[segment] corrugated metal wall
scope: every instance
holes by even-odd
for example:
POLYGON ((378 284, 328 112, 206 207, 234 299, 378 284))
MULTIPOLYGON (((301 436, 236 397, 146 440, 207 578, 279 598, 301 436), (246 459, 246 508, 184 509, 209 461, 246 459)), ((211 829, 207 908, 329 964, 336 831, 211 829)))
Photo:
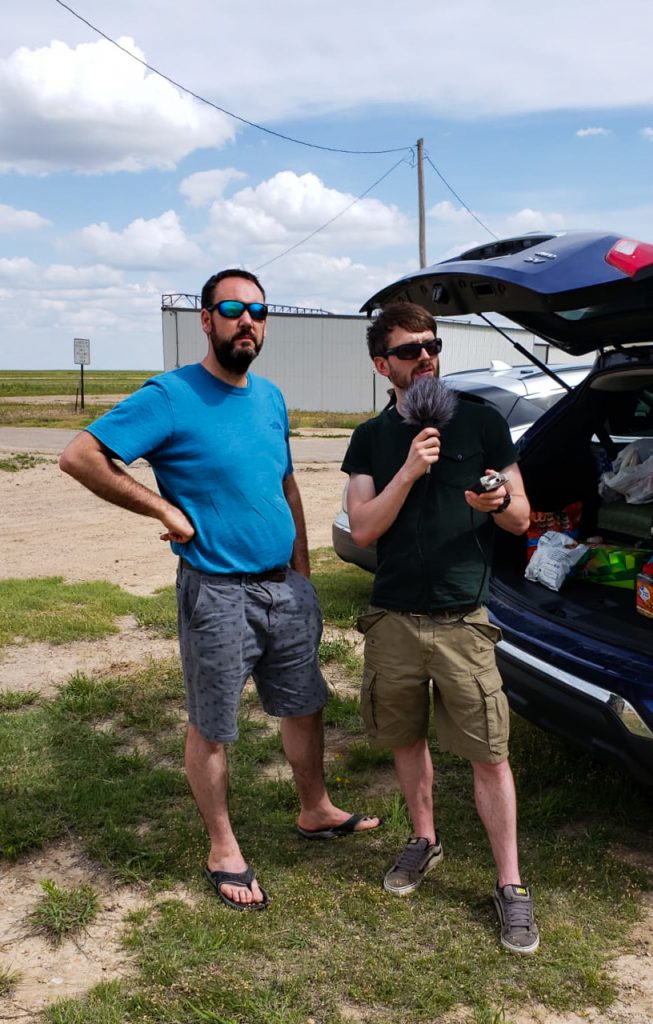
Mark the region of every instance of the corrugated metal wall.
MULTIPOLYGON (((366 338, 367 317, 324 316, 274 313, 269 316, 265 344, 253 367, 256 372, 274 381, 282 389, 288 408, 310 411, 367 412, 380 409, 385 405, 388 382, 375 372, 367 351, 366 338)), ((488 367, 492 358, 514 365, 527 361, 500 335, 488 326, 444 320, 438 322, 439 333, 443 340, 443 349, 440 359, 442 373, 488 367)), ((206 337, 201 329, 198 309, 163 308, 164 369, 168 370, 203 359, 207 349, 206 337)), ((552 346, 548 354, 544 345, 530 333, 517 328, 510 328, 506 331, 527 350, 536 354, 543 362, 575 362, 552 346)))

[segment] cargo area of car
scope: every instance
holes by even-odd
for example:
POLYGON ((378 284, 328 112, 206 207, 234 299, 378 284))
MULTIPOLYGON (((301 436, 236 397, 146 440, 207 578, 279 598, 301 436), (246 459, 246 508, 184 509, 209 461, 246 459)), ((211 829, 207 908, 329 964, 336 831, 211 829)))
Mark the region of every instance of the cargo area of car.
POLYGON ((614 634, 620 638, 619 642, 622 646, 625 641, 630 651, 650 655, 653 638, 653 620, 645 618, 635 610, 635 591, 570 579, 563 586, 559 592, 552 591, 538 583, 529 581, 524 578, 523 572, 504 562, 495 573, 495 585, 503 591, 509 589, 511 601, 518 601, 522 607, 527 607, 552 620, 572 626, 589 637, 605 640, 614 634))
MULTIPOLYGON (((622 447, 640 437, 653 437, 653 375, 630 373, 597 379, 598 386, 584 385, 561 402, 553 422, 527 443, 520 466, 532 509, 542 513, 557 513, 577 502, 581 508, 577 539, 628 551, 653 553, 653 501, 634 505, 621 498, 609 502, 600 494, 599 481, 622 447)), ((569 576, 557 592, 523 577, 527 559, 527 539, 498 532, 493 568, 494 586, 505 596, 551 620, 563 622, 590 637, 606 640, 613 634, 632 651, 650 654, 653 638, 653 620, 636 611, 635 581, 626 588, 569 576)))

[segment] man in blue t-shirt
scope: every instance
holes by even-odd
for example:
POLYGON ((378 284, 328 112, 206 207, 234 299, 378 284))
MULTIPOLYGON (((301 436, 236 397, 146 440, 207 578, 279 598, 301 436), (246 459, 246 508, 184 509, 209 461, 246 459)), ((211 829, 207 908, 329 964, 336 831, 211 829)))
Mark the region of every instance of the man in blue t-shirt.
POLYGON ((165 530, 161 535, 179 557, 177 581, 178 627, 189 719, 185 755, 186 775, 212 844, 204 874, 221 900, 233 910, 265 909, 269 898, 241 853, 227 813, 228 773, 226 745, 238 738, 237 715, 242 690, 250 674, 254 679, 264 711, 280 718, 284 752, 291 765, 301 805, 296 828, 306 839, 329 839, 378 827, 380 819, 342 811, 332 804, 324 786, 322 709, 327 693, 316 655, 323 626, 316 594, 309 580, 310 566, 301 497, 293 474, 286 407, 278 387, 247 371, 263 345, 267 312, 264 291, 257 278, 246 270, 227 269, 209 278, 202 291, 201 325, 209 345, 204 361, 155 377, 70 442, 60 460, 61 468, 103 499, 134 512, 160 520, 165 530), (145 457, 153 469, 159 493, 139 483, 116 463, 127 463, 145 457))
POLYGON ((365 636, 365 662, 361 706, 371 745, 393 749, 397 776, 414 830, 394 865, 385 873, 383 889, 400 897, 415 890, 444 856, 434 818, 433 793, 434 770, 428 742, 430 700, 434 702, 436 731, 440 748, 468 759, 472 765, 477 810, 487 832, 498 871, 494 899, 500 921, 502 945, 515 953, 533 953, 540 944, 530 889, 522 885, 518 862, 515 789, 508 759, 508 707, 493 651, 500 634, 485 612, 494 526, 519 536, 529 524, 529 506, 507 425, 493 407, 458 399, 438 382, 440 347, 434 318, 419 305, 399 301, 383 310, 368 329, 368 349, 377 371, 393 384, 397 404, 355 429, 342 468, 350 475, 347 503, 352 539, 362 547, 377 542, 377 564, 371 606, 357 624, 365 636), (502 471, 504 478, 493 490, 477 494, 474 488, 481 477, 502 471), (418 417, 412 409, 413 384, 427 392, 418 417))

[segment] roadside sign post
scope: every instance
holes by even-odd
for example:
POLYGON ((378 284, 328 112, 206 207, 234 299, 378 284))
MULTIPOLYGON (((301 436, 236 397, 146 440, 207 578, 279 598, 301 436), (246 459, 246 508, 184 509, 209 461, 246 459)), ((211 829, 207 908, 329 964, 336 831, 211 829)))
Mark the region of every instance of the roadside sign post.
POLYGON ((90 364, 90 339, 74 338, 74 362, 80 366, 80 407, 84 410, 84 365, 90 364))

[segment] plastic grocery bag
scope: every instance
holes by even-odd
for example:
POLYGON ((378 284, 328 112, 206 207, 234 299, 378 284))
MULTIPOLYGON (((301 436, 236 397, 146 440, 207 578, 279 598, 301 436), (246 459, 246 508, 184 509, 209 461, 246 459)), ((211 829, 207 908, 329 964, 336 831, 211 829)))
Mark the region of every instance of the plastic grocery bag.
POLYGON ((614 461, 610 470, 603 473, 599 483, 599 492, 606 501, 615 501, 622 495, 629 504, 644 504, 653 500, 653 438, 643 438, 631 443, 623 448, 614 461))
POLYGON ((542 535, 536 548, 525 570, 525 578, 542 584, 550 589, 558 591, 569 574, 581 559, 585 556, 589 549, 586 545, 579 544, 569 535, 556 531, 548 531, 542 535))

